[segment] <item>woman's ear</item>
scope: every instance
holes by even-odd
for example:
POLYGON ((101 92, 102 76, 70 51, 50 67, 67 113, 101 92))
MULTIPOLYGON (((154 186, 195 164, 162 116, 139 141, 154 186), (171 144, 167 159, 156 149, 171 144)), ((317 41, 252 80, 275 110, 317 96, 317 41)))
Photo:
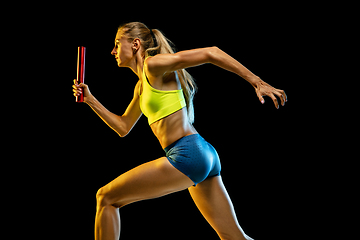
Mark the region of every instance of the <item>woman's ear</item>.
POLYGON ((141 42, 139 38, 135 38, 137 39, 134 39, 132 45, 132 49, 134 54, 139 50, 141 46, 141 42))

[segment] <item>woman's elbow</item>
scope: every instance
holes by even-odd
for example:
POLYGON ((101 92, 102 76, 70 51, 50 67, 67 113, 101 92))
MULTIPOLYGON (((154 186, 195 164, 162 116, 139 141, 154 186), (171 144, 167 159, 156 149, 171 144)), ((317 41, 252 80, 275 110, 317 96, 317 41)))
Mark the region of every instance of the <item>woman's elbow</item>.
POLYGON ((125 124, 119 124, 114 127, 110 127, 121 137, 125 137, 130 131, 125 124))
POLYGON ((125 138, 123 137, 127 136, 128 132, 121 132, 121 133, 117 131, 116 132, 121 138, 125 138))
POLYGON ((211 46, 213 47, 209 47, 207 53, 208 57, 208 61, 211 63, 215 63, 218 58, 219 51, 221 51, 220 48, 219 48, 216 46, 211 46))
POLYGON ((122 138, 126 136, 127 136, 130 131, 125 128, 119 128, 115 130, 114 128, 114 131, 122 138))

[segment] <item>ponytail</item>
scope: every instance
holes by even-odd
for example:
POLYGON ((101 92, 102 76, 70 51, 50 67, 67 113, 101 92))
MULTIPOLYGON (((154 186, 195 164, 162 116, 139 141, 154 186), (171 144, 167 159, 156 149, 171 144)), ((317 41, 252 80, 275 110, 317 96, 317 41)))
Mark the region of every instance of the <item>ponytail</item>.
MULTIPOLYGON (((139 38, 143 47, 145 50, 145 57, 152 56, 159 54, 174 54, 174 51, 171 45, 175 46, 170 40, 166 38, 160 30, 156 29, 149 30, 145 24, 138 22, 132 22, 120 26, 118 31, 123 31, 123 34, 127 35, 129 41, 133 41, 135 38, 139 38), (153 35, 155 38, 154 40, 153 35)), ((188 118, 191 125, 194 121, 194 112, 193 99, 196 92, 197 88, 196 84, 192 76, 184 69, 181 69, 176 71, 178 75, 184 95, 187 107, 188 118)))

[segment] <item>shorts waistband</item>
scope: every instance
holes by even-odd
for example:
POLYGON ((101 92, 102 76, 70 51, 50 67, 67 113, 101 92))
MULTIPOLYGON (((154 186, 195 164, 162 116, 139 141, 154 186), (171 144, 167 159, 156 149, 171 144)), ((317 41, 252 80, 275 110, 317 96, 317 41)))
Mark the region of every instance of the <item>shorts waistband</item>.
POLYGON ((164 149, 165 153, 166 153, 177 144, 180 140, 184 140, 190 138, 197 137, 201 137, 200 134, 194 134, 186 136, 185 136, 177 140, 166 147, 164 149))

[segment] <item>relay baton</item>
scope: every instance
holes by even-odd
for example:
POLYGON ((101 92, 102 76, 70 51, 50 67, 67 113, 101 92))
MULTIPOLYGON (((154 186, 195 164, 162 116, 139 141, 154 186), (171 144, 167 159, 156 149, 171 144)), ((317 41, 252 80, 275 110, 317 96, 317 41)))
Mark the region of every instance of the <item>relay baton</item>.
MULTIPOLYGON (((77 78, 78 84, 83 83, 84 83, 85 73, 85 56, 86 48, 82 46, 80 47, 78 47, 77 67, 77 78)), ((76 96, 76 102, 82 102, 84 101, 83 92, 82 90, 82 93, 78 96, 76 96)))

